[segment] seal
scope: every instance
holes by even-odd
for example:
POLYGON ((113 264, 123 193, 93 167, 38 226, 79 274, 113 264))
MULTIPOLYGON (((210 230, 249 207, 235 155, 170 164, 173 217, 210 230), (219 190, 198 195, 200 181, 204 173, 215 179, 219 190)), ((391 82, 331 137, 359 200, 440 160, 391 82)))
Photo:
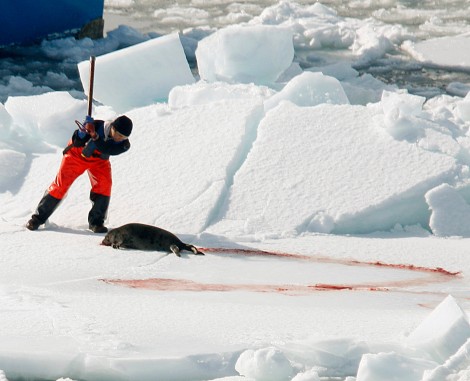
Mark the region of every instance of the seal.
POLYGON ((185 250, 190 251, 197 255, 204 255, 204 253, 198 250, 195 246, 184 243, 174 234, 158 227, 139 223, 130 223, 110 230, 102 241, 102 245, 111 246, 116 249, 123 248, 141 250, 150 250, 172 252, 178 256, 181 256, 180 251, 185 250))

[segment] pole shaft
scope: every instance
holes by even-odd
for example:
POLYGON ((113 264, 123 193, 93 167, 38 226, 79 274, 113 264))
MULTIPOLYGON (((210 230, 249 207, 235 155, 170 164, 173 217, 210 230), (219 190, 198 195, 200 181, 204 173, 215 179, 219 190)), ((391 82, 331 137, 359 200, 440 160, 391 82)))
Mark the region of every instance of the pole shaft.
POLYGON ((88 114, 86 115, 91 116, 92 114, 92 105, 93 97, 94 79, 95 65, 96 57, 91 55, 90 60, 90 79, 89 83, 88 100, 88 114))

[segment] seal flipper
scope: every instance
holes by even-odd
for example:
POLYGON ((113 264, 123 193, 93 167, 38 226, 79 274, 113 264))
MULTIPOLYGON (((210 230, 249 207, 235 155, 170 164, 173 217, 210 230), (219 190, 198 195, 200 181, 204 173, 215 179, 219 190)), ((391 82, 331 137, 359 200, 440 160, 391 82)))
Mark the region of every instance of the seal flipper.
POLYGON ((188 251, 192 251, 195 255, 204 255, 206 254, 198 250, 195 246, 191 245, 187 245, 186 243, 186 247, 188 251))
POLYGON ((176 256, 181 257, 180 250, 178 246, 174 244, 172 244, 171 246, 170 244, 170 249, 176 256))

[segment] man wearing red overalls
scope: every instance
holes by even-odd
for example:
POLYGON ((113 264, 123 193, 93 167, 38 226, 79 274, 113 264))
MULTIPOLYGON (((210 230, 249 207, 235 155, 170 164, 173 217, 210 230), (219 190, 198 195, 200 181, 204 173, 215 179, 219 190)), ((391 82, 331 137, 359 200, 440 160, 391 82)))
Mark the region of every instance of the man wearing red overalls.
POLYGON ((83 125, 78 123, 79 129, 75 130, 69 143, 63 152, 63 158, 57 175, 39 203, 36 211, 26 225, 29 230, 37 230, 40 225, 44 224, 57 207, 76 178, 87 171, 91 184, 90 199, 93 205, 88 215, 89 229, 96 233, 104 233, 108 230, 104 225, 110 200, 112 184, 112 174, 109 159, 110 155, 118 155, 129 150, 130 144, 128 139, 133 127, 132 121, 127 116, 123 115, 110 122, 105 122, 101 120, 94 120, 88 116, 83 125))

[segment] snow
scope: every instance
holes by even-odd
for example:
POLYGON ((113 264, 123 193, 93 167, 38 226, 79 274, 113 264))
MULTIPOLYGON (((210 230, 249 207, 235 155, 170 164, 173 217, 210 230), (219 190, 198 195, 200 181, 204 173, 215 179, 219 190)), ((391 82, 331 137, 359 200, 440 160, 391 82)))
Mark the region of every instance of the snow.
MULTIPOLYGON (((117 91, 101 70, 116 74, 118 62, 135 60, 135 50, 162 52, 161 40, 172 45, 165 61, 182 54, 180 40, 173 35, 97 57, 95 118, 111 119, 124 112, 134 121, 130 152, 111 159, 113 170, 113 192, 107 224, 110 228, 133 222, 152 224, 171 231, 206 252, 205 256, 114 249, 100 245, 103 236, 86 231, 89 185, 86 176, 80 177, 44 228, 31 233, 24 226, 59 167, 63 147, 86 112, 84 96, 66 92, 10 96, 0 108, 0 250, 2 257, 0 271, 0 379, 144 380, 271 380, 317 381, 321 379, 358 380, 462 381, 469 378, 468 272, 470 179, 469 96, 440 96, 428 100, 358 74, 347 61, 318 70, 304 70, 290 62, 275 62, 279 46, 268 42, 286 38, 286 27, 293 27, 294 46, 349 47, 362 63, 406 39, 407 31, 389 25, 374 29, 372 24, 340 18, 333 10, 319 3, 309 6, 283 2, 264 11, 247 26, 223 29, 202 40, 196 57, 214 70, 214 78, 177 81, 188 77, 187 63, 174 65, 169 72, 155 70, 138 61, 140 79, 172 82, 167 91, 151 84, 145 89, 156 89, 151 101, 145 93, 130 98, 135 82, 121 81, 124 88, 117 91), (243 55, 236 61, 237 51, 263 47, 264 58, 243 55), (360 39, 354 43, 352 31, 358 22, 360 39), (219 53, 229 60, 215 70, 219 53)), ((125 40, 129 34, 125 28, 115 32, 125 40)), ((116 6, 130 6, 129 2, 112 2, 116 6)), ((73 51, 68 39, 61 42, 73 51)), ((86 60, 80 70, 87 73, 86 60)))
POLYGON ((291 363, 282 351, 272 347, 270 348, 264 348, 257 350, 250 349, 243 352, 238 359, 235 368, 241 375, 255 380, 266 381, 281 381, 291 379, 294 373, 291 363))
POLYGON ((430 226, 435 235, 440 236, 470 236, 470 227, 466 224, 460 222, 467 220, 470 216, 470 207, 456 189, 445 183, 444 183, 426 193, 425 198, 428 205, 432 212, 430 219, 430 226))
POLYGON ((350 104, 345 92, 339 81, 335 78, 330 76, 326 76, 321 73, 303 72, 293 78, 276 94, 268 98, 264 103, 264 109, 267 111, 275 107, 283 100, 287 100, 301 107, 313 106, 325 103, 332 104, 350 104))

